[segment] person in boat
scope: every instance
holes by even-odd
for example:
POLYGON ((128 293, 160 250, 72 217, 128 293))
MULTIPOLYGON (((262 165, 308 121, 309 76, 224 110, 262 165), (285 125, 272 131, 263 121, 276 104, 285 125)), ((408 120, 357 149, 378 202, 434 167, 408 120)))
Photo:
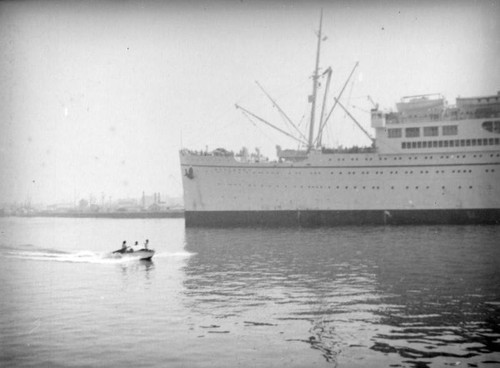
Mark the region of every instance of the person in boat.
POLYGON ((139 244, 138 241, 135 241, 135 243, 131 248, 131 252, 135 252, 140 250, 139 244))
POLYGON ((125 239, 122 243, 122 245, 121 249, 115 251, 112 253, 123 253, 127 252, 127 248, 128 248, 125 239))
POLYGON ((149 241, 150 240, 146 239, 144 245, 144 249, 147 250, 148 250, 148 247, 149 241))

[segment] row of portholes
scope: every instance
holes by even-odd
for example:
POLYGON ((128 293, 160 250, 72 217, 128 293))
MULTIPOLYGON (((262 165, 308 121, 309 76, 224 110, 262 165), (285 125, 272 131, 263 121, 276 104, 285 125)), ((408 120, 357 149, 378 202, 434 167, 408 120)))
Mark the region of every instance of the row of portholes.
MULTIPOLYGON (((411 175, 419 173, 420 174, 427 174, 432 173, 428 170, 424 170, 416 171, 410 170, 410 171, 406 170, 401 174, 407 175, 411 175)), ((382 171, 376 171, 371 173, 368 171, 362 171, 358 173, 362 175, 367 175, 371 174, 376 175, 382 175, 385 173, 382 171)), ((454 174, 457 173, 463 174, 468 173, 472 173, 472 169, 464 169, 462 170, 451 170, 450 172, 454 174)), ((433 174, 444 174, 447 172, 444 170, 436 170, 433 174)), ((487 173, 494 173, 496 169, 485 169, 484 172, 487 173)), ((400 171, 389 171, 388 174, 391 175, 398 175, 400 171)), ((350 171, 345 173, 348 175, 354 175, 357 173, 354 171, 350 171)), ((343 172, 338 172, 338 175, 343 175, 343 172)), ((330 172, 331 175, 335 175, 335 172, 330 172)), ((226 184, 229 185, 242 185, 240 184, 226 184)), ((250 183, 249 186, 253 186, 250 183)), ((319 174, 318 172, 314 174, 319 174)))
MULTIPOLYGON (((457 154, 459 155, 452 154, 454 155, 442 155, 438 157, 441 159, 452 159, 457 158, 455 159, 466 158, 467 156, 468 155, 463 155, 457 154)), ((407 156, 408 160, 416 160, 423 157, 416 156, 407 156)), ((471 156, 474 158, 482 158, 484 154, 475 154, 471 156)), ((423 156, 424 161, 429 159, 431 160, 435 157, 431 155, 432 156, 423 156)), ((392 160, 401 160, 404 158, 400 156, 395 156, 392 160)), ((389 157, 379 157, 379 161, 382 160, 387 161, 389 157)), ((490 154, 489 157, 500 157, 500 154, 490 154)), ((345 159, 343 158, 338 158, 337 161, 345 161, 345 159)), ((372 158, 365 158, 365 161, 372 161, 372 158)), ((356 158, 351 158, 351 161, 358 161, 358 159, 356 158)), ((333 159, 329 159, 330 162, 333 159)))
MULTIPOLYGON (((465 170, 451 170, 451 173, 472 173, 472 170, 467 170, 463 169, 465 170)), ((445 174, 445 170, 437 170, 433 173, 438 174, 445 174)), ((496 169, 485 169, 486 174, 487 173, 494 173, 496 169)), ((429 170, 420 170, 419 173, 422 174, 429 174, 429 170)), ((414 174, 414 171, 404 171, 405 176, 406 175, 410 175, 414 174)), ((391 175, 396 175, 400 173, 397 171, 389 171, 390 176, 391 175)), ((230 183, 226 185, 233 186, 239 186, 243 185, 241 184, 230 183)), ((364 172, 363 170, 360 174, 365 175, 371 174, 368 171, 364 172)), ((381 176, 385 172, 381 171, 380 172, 376 172, 373 174, 377 175, 380 174, 381 176)), ((347 172, 348 175, 353 175, 356 173, 354 172, 347 172)), ((268 186, 268 187, 272 187, 272 185, 263 185, 262 183, 261 187, 268 186)), ((334 172, 331 172, 331 175, 334 175, 334 172)), ((342 172, 339 172, 339 175, 342 175, 342 172)), ((252 186, 252 185, 253 184, 248 184, 248 186, 252 186)), ((218 183, 218 185, 223 185, 220 183, 218 183)), ((280 185, 276 185, 277 188, 280 185)), ((253 185, 254 186, 256 186, 256 184, 253 185)), ((286 185, 285 188, 287 187, 286 185)))
MULTIPOLYGON (((441 158, 440 159, 461 158, 465 158, 468 156, 457 154, 459 155, 452 154, 454 155, 444 155, 438 156, 441 158)), ((417 156, 408 156, 408 160, 417 160, 420 158, 417 156)), ((392 160, 401 160, 404 158, 401 156, 396 156, 392 158, 394 159, 392 160)), ((483 154, 474 154, 473 157, 475 158, 479 158, 483 157, 483 154)), ((433 158, 432 154, 431 156, 424 156, 423 158, 424 160, 433 159, 433 158)), ((383 160, 386 161, 388 160, 388 157, 383 157, 379 156, 379 161, 383 160)), ((500 154, 491 154, 488 156, 493 157, 500 157, 500 154)), ((374 159, 371 157, 365 157, 365 161, 371 161, 374 159)), ((346 161, 345 158, 337 158, 337 161, 342 162, 342 161, 346 161)), ((358 161, 358 158, 351 158, 350 161, 358 161)), ((332 161, 331 157, 328 161, 332 161)))
MULTIPOLYGON (((373 159, 373 157, 365 157, 365 161, 372 161, 373 159)), ((337 158, 338 163, 339 162, 346 161, 345 158, 337 158)), ((383 160, 387 160, 387 157, 380 157, 380 156, 378 157, 379 161, 383 160)), ((356 157, 357 158, 351 158, 350 161, 358 161, 360 160, 356 157)), ((394 160, 402 160, 402 157, 394 157, 394 160)), ((330 158, 327 160, 330 162, 333 160, 330 158)))
MULTIPOLYGON (((215 169, 215 173, 216 172, 228 173, 229 172, 241 174, 262 175, 279 175, 282 173, 279 171, 252 171, 249 169, 233 169, 227 168, 225 169, 215 169)), ((343 173, 349 175, 354 175, 358 173, 362 175, 370 175, 368 174, 380 175, 384 174, 384 171, 371 171, 367 170, 365 171, 349 171, 345 172, 341 171, 338 172, 330 171, 330 175, 336 175, 334 174, 343 175, 343 173)), ((287 174, 290 175, 301 175, 305 173, 297 168, 293 171, 288 171, 287 174)), ((322 171, 312 171, 305 174, 314 175, 322 175, 322 171)), ((462 172, 464 173, 468 172, 470 173, 473 171, 469 169, 470 170, 454 170, 450 171, 453 173, 457 172, 458 173, 462 172)), ((389 171, 389 174, 398 174, 398 171, 389 171)), ((445 173, 445 170, 437 170, 436 173, 445 173)), ((406 174, 414 172, 412 171, 407 171, 407 170, 403 172, 406 174)), ((420 171, 420 173, 428 173, 428 171, 420 171)), ((494 172, 494 168, 489 171, 494 172)), ((485 171, 488 172, 488 170, 485 171)))
MULTIPOLYGON (((377 171, 373 172, 367 171, 362 171, 358 174, 365 175, 373 174, 376 175, 383 175, 385 171, 377 171)), ((471 169, 467 170, 452 170, 451 173, 472 173, 471 169)), ((345 173, 348 175, 354 175, 358 172, 354 171, 349 171, 345 173)), ((336 173, 331 170, 330 175, 336 175, 334 174, 343 175, 342 171, 336 173)), ((427 170, 419 170, 420 174, 427 174, 430 172, 427 170)), ((435 173, 440 174, 438 173, 444 174, 446 170, 436 170, 435 173)), ((399 171, 389 171, 388 173, 391 175, 395 174, 399 174, 399 171)), ((406 170, 403 174, 412 174, 415 172, 411 170, 410 171, 406 170)), ((321 172, 311 172, 310 175, 321 175, 321 172)), ((486 169, 485 172, 493 172, 496 170, 492 169, 490 170, 486 169)), ((299 172, 295 172, 295 175, 301 175, 297 173, 299 172)), ((290 172, 287 174, 292 175, 290 172)))
MULTIPOLYGON (((360 189, 364 190, 368 189, 376 190, 380 190, 380 186, 349 186, 310 186, 298 185, 294 185, 289 188, 297 189, 336 189, 338 190, 343 189, 347 190, 351 189, 356 190, 360 189)), ((413 186, 405 186, 404 189, 407 190, 413 189, 417 190, 421 189, 420 186, 411 187, 413 186)), ((260 187, 265 188, 269 188, 274 187, 279 188, 279 185, 260 185, 260 187)), ((229 184, 229 186, 243 186, 240 184, 229 184)), ((257 187, 257 185, 248 184, 248 187, 257 187)), ((446 186, 441 186, 441 190, 446 190, 446 186)), ((473 186, 469 185, 467 189, 473 189, 473 186)), ((428 190, 431 186, 425 186, 424 188, 428 190)), ((395 190, 395 186, 391 186, 390 189, 395 190)), ((218 186, 224 185, 221 183, 217 183, 218 186)), ((458 186, 457 189, 462 189, 462 186, 458 186)), ((283 188, 288 188, 286 184, 283 188)))
MULTIPOLYGON (((472 173, 472 170, 468 169, 470 170, 453 170, 450 172, 455 173, 472 173)), ((444 174, 446 170, 436 170, 435 173, 438 174, 444 174)), ((382 171, 374 171, 376 172, 370 174, 381 175, 385 173, 382 171)), ((430 172, 427 170, 420 170, 419 173, 422 174, 427 174, 430 172)), ((368 175, 371 173, 368 171, 361 171, 360 174, 363 175, 368 175)), ((406 170, 403 174, 414 174, 414 171, 410 170, 410 171, 406 170)), ((399 171, 389 171, 388 173, 391 175, 395 174, 399 174, 399 171)), ((347 172, 347 175, 354 175, 357 173, 354 171, 352 172, 347 172)), ((486 169, 485 172, 493 172, 496 170, 492 169, 490 170, 486 169)), ((330 172, 331 176, 332 175, 336 174, 334 172, 330 172)), ((342 171, 337 174, 342 175, 342 171)))

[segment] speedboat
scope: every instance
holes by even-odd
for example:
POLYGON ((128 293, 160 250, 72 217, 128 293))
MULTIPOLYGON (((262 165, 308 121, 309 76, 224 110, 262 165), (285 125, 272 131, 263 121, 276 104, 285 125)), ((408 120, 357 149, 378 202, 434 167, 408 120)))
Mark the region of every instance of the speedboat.
POLYGON ((113 252, 112 251, 112 256, 115 258, 126 258, 144 260, 151 260, 153 256, 155 253, 155 251, 151 249, 141 249, 136 251, 132 251, 120 249, 113 252))

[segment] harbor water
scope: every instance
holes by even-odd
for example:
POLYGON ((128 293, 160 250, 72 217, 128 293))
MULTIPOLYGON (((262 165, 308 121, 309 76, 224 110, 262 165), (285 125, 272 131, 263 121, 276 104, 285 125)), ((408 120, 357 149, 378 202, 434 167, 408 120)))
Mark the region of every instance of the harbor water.
POLYGON ((183 219, 93 219, 0 217, 0 367, 378 367, 500 367, 500 226, 393 226, 304 229, 225 229, 185 228, 183 219), (120 247, 122 241, 143 243, 146 237, 156 252, 152 262, 111 258, 108 253, 120 247))

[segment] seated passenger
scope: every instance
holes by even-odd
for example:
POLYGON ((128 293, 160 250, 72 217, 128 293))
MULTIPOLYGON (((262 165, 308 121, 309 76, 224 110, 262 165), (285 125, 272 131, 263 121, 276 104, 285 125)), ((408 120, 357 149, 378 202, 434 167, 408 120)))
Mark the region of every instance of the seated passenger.
POLYGON ((139 251, 140 249, 138 241, 137 240, 133 246, 130 251, 133 252, 139 251))
POLYGON ((126 241, 124 241, 123 240, 121 249, 114 251, 112 252, 115 253, 124 253, 128 250, 127 249, 126 241))

